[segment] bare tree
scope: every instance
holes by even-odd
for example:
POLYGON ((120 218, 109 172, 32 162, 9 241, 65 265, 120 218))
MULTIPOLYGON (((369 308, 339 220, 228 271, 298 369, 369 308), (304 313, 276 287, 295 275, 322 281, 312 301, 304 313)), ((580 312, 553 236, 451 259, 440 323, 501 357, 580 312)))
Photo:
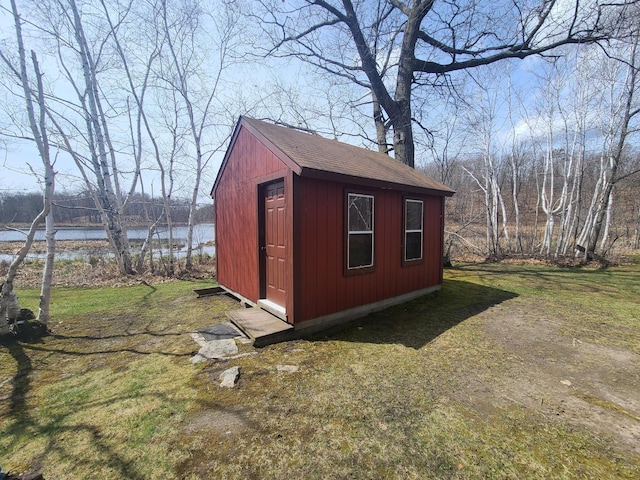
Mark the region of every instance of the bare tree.
POLYGON ((511 2, 485 4, 472 0, 457 2, 418 0, 407 3, 397 0, 379 0, 372 5, 371 1, 335 0, 302 0, 294 3, 262 0, 264 8, 260 13, 265 29, 271 34, 274 44, 269 53, 284 56, 293 56, 372 91, 387 117, 393 131, 393 150, 395 159, 414 167, 414 150, 412 100, 413 89, 425 85, 433 85, 440 76, 508 59, 522 59, 532 55, 540 55, 567 44, 582 44, 606 39, 611 33, 622 4, 543 1, 532 2, 525 6, 511 2))
POLYGON ((607 58, 603 67, 606 103, 609 107, 609 120, 603 131, 603 145, 600 161, 598 181, 594 190, 589 210, 577 242, 584 247, 585 260, 595 252, 600 241, 602 249, 607 239, 607 233, 612 211, 614 187, 620 180, 636 173, 637 170, 623 172, 622 168, 625 157, 625 150, 631 136, 638 133, 640 129, 636 123, 640 115, 640 106, 637 95, 640 87, 639 62, 639 54, 640 32, 636 28, 629 37, 619 43, 619 55, 615 58, 607 58))
POLYGON ((13 288, 15 276, 31 247, 37 229, 42 221, 46 221, 47 256, 43 273, 38 317, 38 321, 46 326, 49 320, 49 310, 55 248, 55 236, 53 216, 51 204, 55 186, 55 174, 50 156, 49 142, 46 124, 46 106, 42 76, 35 51, 30 52, 35 84, 35 91, 27 69, 27 56, 23 39, 21 20, 15 0, 11 0, 11 10, 13 15, 18 54, 16 66, 8 54, 0 49, 0 57, 23 90, 25 107, 34 141, 44 168, 43 209, 32 222, 24 244, 10 265, 0 292, 0 332, 6 332, 9 327, 8 320, 16 318, 19 308, 13 288))
MULTIPOLYGON (((87 10, 89 6, 76 0, 52 0, 35 4, 40 13, 39 28, 44 38, 53 44, 59 67, 70 87, 77 97, 77 105, 68 98, 57 96, 58 107, 48 109, 48 116, 55 126, 57 135, 61 138, 61 145, 73 158, 88 189, 92 194, 120 271, 124 274, 133 273, 130 247, 124 217, 125 198, 120 184, 121 174, 111 130, 114 117, 109 110, 113 106, 106 97, 100 79, 106 69, 105 46, 109 36, 108 30, 104 33, 99 18, 87 10), (97 23, 87 27, 89 20, 97 23)), ((133 191, 140 171, 134 170, 132 186, 128 191, 133 191)))
MULTIPOLYGON (((127 18, 132 16, 133 1, 120 11, 115 10, 104 0, 100 0, 101 5, 120 64, 128 86, 128 92, 133 99, 133 106, 127 100, 127 107, 131 137, 131 144, 136 167, 135 171, 139 174, 145 149, 145 139, 151 143, 151 152, 160 173, 160 184, 164 208, 154 219, 148 218, 148 233, 136 262, 136 271, 142 270, 146 253, 151 250, 152 240, 160 222, 164 221, 169 232, 168 245, 169 250, 167 274, 174 275, 173 226, 170 201, 171 201, 172 184, 167 186, 167 174, 158 138, 157 128, 147 110, 151 110, 145 102, 150 85, 150 80, 156 63, 160 57, 163 46, 162 33, 156 14, 160 7, 157 2, 148 4, 151 8, 138 15, 132 23, 133 29, 138 31, 134 42, 130 41, 134 34, 130 31, 121 32, 127 18), (128 36, 129 42, 122 42, 121 35, 128 36), (137 76, 134 70, 137 65, 140 70, 137 76), (112 19, 114 13, 119 16, 112 19)), ((132 195, 136 184, 134 181, 128 195, 132 195)), ((139 182, 144 193, 142 178, 139 182)), ((153 271, 153 260, 149 259, 153 271)))
POLYGON ((173 210, 175 206, 174 195, 184 195, 186 189, 190 198, 186 263, 189 268, 192 262, 193 231, 204 172, 212 165, 212 155, 221 149, 231 133, 237 114, 233 106, 235 85, 224 81, 228 68, 238 60, 237 52, 242 45, 242 23, 231 13, 229 2, 167 1, 100 0, 96 2, 85 0, 26 0, 29 34, 44 54, 45 85, 48 103, 46 114, 52 127, 51 137, 54 145, 69 155, 77 166, 77 175, 94 202, 122 273, 133 273, 134 269, 127 232, 131 201, 143 187, 143 174, 147 185, 159 182, 163 208, 148 208, 149 235, 136 264, 140 269, 158 227, 169 231, 167 273, 174 273, 173 210))
POLYGON ((557 97, 558 109, 562 120, 564 141, 563 158, 560 171, 563 181, 559 202, 560 206, 560 222, 555 251, 555 256, 566 255, 569 249, 574 243, 580 215, 582 195, 584 164, 586 153, 586 141, 587 133, 593 122, 591 116, 594 85, 589 81, 590 69, 586 68, 582 57, 589 55, 591 48, 587 48, 585 52, 577 51, 577 55, 572 55, 571 68, 569 75, 568 102, 557 97))
POLYGON ((554 63, 547 71, 542 83, 543 87, 538 115, 545 127, 542 167, 539 195, 541 207, 545 217, 545 225, 540 250, 541 254, 550 255, 556 226, 555 222, 557 214, 564 211, 568 180, 566 169, 566 162, 561 162, 563 167, 563 175, 560 176, 560 180, 564 179, 562 194, 558 195, 556 186, 557 180, 556 166, 560 163, 558 157, 567 158, 569 153, 556 147, 556 131, 555 118, 562 115, 562 105, 559 105, 561 96, 560 92, 563 88, 566 77, 562 76, 554 63))
POLYGON ((481 160, 477 169, 465 169, 478 185, 484 194, 486 218, 486 243, 489 256, 496 256, 502 253, 501 237, 508 243, 509 238, 507 213, 502 193, 502 170, 501 160, 496 138, 501 121, 498 117, 498 111, 502 108, 501 103, 506 100, 501 93, 503 89, 492 72, 482 71, 483 75, 478 75, 469 82, 473 85, 467 90, 464 110, 467 130, 467 134, 481 160))
POLYGON ((215 122, 212 118, 212 111, 221 94, 223 78, 223 74, 234 60, 231 54, 240 36, 240 25, 227 4, 221 4, 213 16, 207 17, 199 2, 169 2, 161 0, 159 7, 160 26, 166 46, 161 55, 161 69, 158 76, 160 81, 177 94, 174 98, 179 99, 180 104, 175 104, 175 112, 180 112, 184 118, 185 126, 192 149, 192 157, 189 170, 195 173, 191 191, 185 261, 187 270, 192 267, 193 230, 203 171, 215 151, 220 150, 231 130, 226 122, 217 125, 228 132, 223 139, 206 151, 207 143, 204 130, 216 128, 215 122), (215 44, 215 59, 205 69, 203 64, 207 59, 203 53, 203 43, 198 39, 202 33, 201 23, 206 17, 216 34, 207 38, 215 44), (210 71, 211 75, 205 75, 205 71, 210 71))

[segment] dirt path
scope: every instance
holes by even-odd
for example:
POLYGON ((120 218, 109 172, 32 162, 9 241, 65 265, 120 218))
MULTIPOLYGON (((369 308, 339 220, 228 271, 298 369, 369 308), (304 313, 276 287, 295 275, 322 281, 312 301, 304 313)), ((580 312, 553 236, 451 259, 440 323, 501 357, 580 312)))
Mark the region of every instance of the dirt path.
POLYGON ((596 435, 608 438, 612 446, 640 454, 640 356, 624 348, 592 343, 564 334, 564 321, 559 318, 541 318, 539 314, 518 307, 516 301, 505 305, 495 306, 479 315, 485 334, 502 350, 499 354, 508 360, 508 369, 499 374, 496 382, 468 382, 468 388, 477 399, 474 408, 490 414, 494 402, 512 403, 531 409, 547 418, 585 427, 596 435))

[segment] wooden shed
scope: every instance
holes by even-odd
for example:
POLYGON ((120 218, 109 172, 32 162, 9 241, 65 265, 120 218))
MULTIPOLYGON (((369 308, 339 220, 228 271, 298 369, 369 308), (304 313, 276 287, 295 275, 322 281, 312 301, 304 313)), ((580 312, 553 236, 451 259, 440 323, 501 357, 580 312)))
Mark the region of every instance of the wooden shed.
POLYGON ((211 193, 214 200, 218 283, 225 289, 251 306, 266 310, 288 324, 286 329, 308 332, 358 317, 425 294, 440 288, 442 280, 444 201, 454 190, 383 154, 296 130, 241 116, 236 127, 211 193))

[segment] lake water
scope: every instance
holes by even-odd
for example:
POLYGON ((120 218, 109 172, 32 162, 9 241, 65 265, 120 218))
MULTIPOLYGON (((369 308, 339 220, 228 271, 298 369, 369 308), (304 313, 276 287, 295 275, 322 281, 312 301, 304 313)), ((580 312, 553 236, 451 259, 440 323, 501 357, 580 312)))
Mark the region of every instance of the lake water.
MULTIPOLYGON (((56 240, 107 240, 106 232, 100 227, 56 227, 56 240)), ((192 247, 195 248, 214 239, 214 224, 199 224, 194 227, 192 247)), ((26 236, 26 231, 0 230, 0 242, 23 241, 26 236)), ((144 240, 148 232, 147 228, 141 227, 127 228, 127 233, 129 240, 144 240)), ((173 228, 173 239, 175 243, 185 243, 187 238, 187 226, 178 226, 173 228)), ((90 252, 82 251, 65 252, 61 251, 56 253, 57 258, 71 259, 88 257, 90 252)), ((197 249, 194 253, 204 252, 212 256, 215 252, 215 246, 203 246, 197 249)), ((159 228, 154 238, 168 239, 168 228, 159 228)), ((35 241, 45 240, 45 232, 42 228, 36 232, 35 241)), ((27 259, 44 258, 46 254, 29 253, 27 259)), ((186 255, 186 246, 175 253, 178 258, 186 255)), ((0 254, 0 260, 13 260, 13 255, 0 254)), ((111 252, 105 252, 106 256, 111 252)))

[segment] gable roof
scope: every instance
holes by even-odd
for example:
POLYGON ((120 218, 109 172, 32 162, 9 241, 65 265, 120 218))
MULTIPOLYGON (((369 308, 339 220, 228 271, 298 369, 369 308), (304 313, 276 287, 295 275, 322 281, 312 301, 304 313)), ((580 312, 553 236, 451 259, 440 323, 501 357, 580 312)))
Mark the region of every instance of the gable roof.
MULTIPOLYGON (((364 180, 368 183, 380 184, 389 186, 414 187, 410 189, 428 190, 435 194, 449 196, 455 194, 454 190, 422 173, 382 153, 355 146, 290 128, 243 116, 239 120, 234 137, 242 126, 246 127, 262 140, 279 150, 279 157, 297 174, 301 176, 328 177, 348 177, 344 180, 364 180)), ((231 149, 236 138, 232 138, 231 149)))

